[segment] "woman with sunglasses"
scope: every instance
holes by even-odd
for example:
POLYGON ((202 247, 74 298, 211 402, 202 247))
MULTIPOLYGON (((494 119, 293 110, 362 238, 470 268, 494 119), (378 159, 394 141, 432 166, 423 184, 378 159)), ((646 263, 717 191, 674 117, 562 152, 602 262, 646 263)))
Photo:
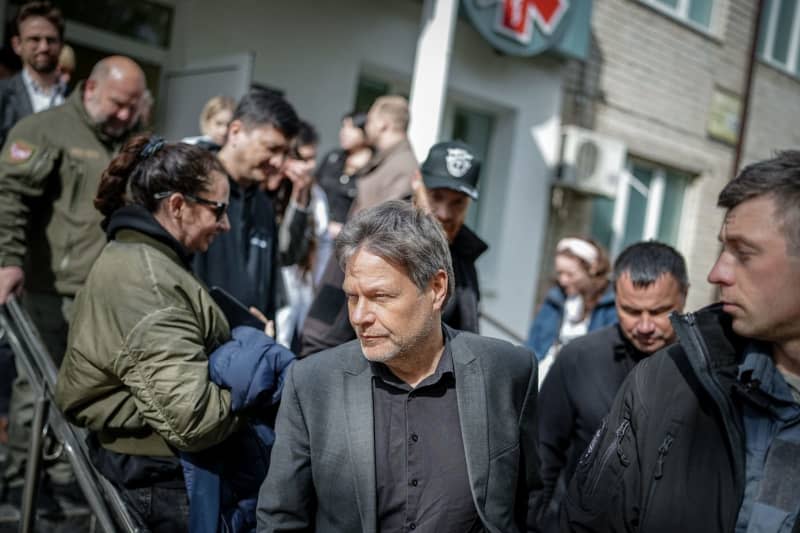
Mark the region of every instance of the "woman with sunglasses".
POLYGON ((204 286, 190 272, 191 255, 206 250, 215 236, 230 229, 226 213, 229 191, 228 179, 216 158, 207 151, 185 144, 167 144, 160 138, 137 137, 130 141, 104 172, 94 204, 104 216, 108 242, 76 299, 67 350, 57 381, 57 403, 69 420, 90 430, 93 461, 101 473, 118 486, 135 519, 152 531, 187 531, 188 502, 182 472, 176 453, 199 451, 222 441, 233 431, 238 419, 231 413, 231 394, 209 380, 208 355, 232 336, 225 317, 204 286))

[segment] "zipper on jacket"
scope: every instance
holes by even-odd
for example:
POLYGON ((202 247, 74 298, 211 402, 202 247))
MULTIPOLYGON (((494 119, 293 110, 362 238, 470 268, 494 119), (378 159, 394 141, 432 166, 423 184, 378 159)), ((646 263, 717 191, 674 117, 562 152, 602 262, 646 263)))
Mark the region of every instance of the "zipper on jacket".
POLYGON ((663 477, 663 466, 665 458, 669 451, 675 439, 674 439, 673 435, 668 432, 659 447, 656 465, 654 471, 653 479, 651 480, 647 498, 645 501, 641 511, 639 523, 641 527, 645 524, 646 514, 653 500, 655 494, 657 483, 655 482, 663 477))
MULTIPOLYGON (((673 436, 668 433, 660 446, 658 450, 658 457, 654 477, 657 480, 663 478, 663 465, 665 458, 668 453, 670 448, 673 444, 674 440, 673 436)), ((654 484, 651 487, 651 491, 653 490, 654 484)))
POLYGON ((630 460, 621 450, 621 443, 630 426, 630 419, 627 415, 615 432, 615 439, 612 443, 605 451, 598 468, 595 472, 595 476, 588 493, 590 495, 594 493, 598 485, 602 474, 615 452, 623 466, 626 467, 630 464, 630 460))

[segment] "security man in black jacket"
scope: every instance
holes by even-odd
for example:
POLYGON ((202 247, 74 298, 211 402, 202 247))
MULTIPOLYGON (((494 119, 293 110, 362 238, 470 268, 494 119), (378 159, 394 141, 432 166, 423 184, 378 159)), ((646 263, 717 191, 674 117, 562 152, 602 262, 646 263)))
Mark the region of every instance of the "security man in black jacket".
POLYGON ((720 287, 721 304, 672 319, 679 342, 642 361, 630 374, 614 401, 611 411, 578 463, 562 513, 563 531, 644 532, 800 532, 800 351, 800 151, 788 151, 749 166, 721 191, 717 205, 727 210, 719 237, 723 248, 707 279, 720 287))
POLYGON ((571 342, 558 355, 542 385, 539 403, 539 446, 543 492, 537 503, 538 511, 547 531, 557 531, 558 510, 580 456, 611 407, 614 397, 628 374, 639 361, 674 342, 675 334, 669 319, 671 312, 682 312, 689 285, 684 258, 673 247, 657 242, 640 242, 630 246, 621 253, 614 266, 613 277, 615 301, 619 323, 590 333, 571 342))

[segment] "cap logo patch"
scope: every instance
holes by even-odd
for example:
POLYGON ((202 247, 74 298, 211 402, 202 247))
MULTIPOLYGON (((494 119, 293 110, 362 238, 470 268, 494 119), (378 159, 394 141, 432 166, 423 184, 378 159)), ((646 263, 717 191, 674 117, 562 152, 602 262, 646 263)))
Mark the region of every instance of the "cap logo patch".
POLYGON ((462 148, 448 148, 445 160, 448 173, 455 178, 461 178, 471 169, 474 156, 466 150, 462 148))
POLYGON ((12 143, 9 149, 9 157, 12 162, 24 162, 30 158, 33 152, 33 148, 22 142, 17 141, 12 143))

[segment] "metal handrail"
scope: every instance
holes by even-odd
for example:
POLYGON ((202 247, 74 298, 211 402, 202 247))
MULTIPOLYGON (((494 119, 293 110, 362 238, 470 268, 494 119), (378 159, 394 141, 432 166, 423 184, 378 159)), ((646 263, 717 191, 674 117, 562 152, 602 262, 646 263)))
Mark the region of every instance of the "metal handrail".
POLYGON ((525 339, 518 335, 518 334, 496 318, 488 314, 484 310, 479 310, 478 317, 484 320, 507 336, 509 337, 519 344, 525 344, 525 339))
POLYGON ((15 360, 27 376, 37 396, 37 401, 28 460, 21 512, 20 532, 32 531, 37 488, 41 465, 42 437, 46 420, 53 432, 62 444, 75 473, 77 481, 102 530, 107 533, 115 533, 121 527, 129 533, 138 533, 142 530, 136 526, 116 488, 92 466, 85 442, 87 432, 68 423, 58 408, 48 408, 55 405, 54 399, 57 369, 28 314, 12 296, 1 308, 0 324, 15 355, 15 360))

